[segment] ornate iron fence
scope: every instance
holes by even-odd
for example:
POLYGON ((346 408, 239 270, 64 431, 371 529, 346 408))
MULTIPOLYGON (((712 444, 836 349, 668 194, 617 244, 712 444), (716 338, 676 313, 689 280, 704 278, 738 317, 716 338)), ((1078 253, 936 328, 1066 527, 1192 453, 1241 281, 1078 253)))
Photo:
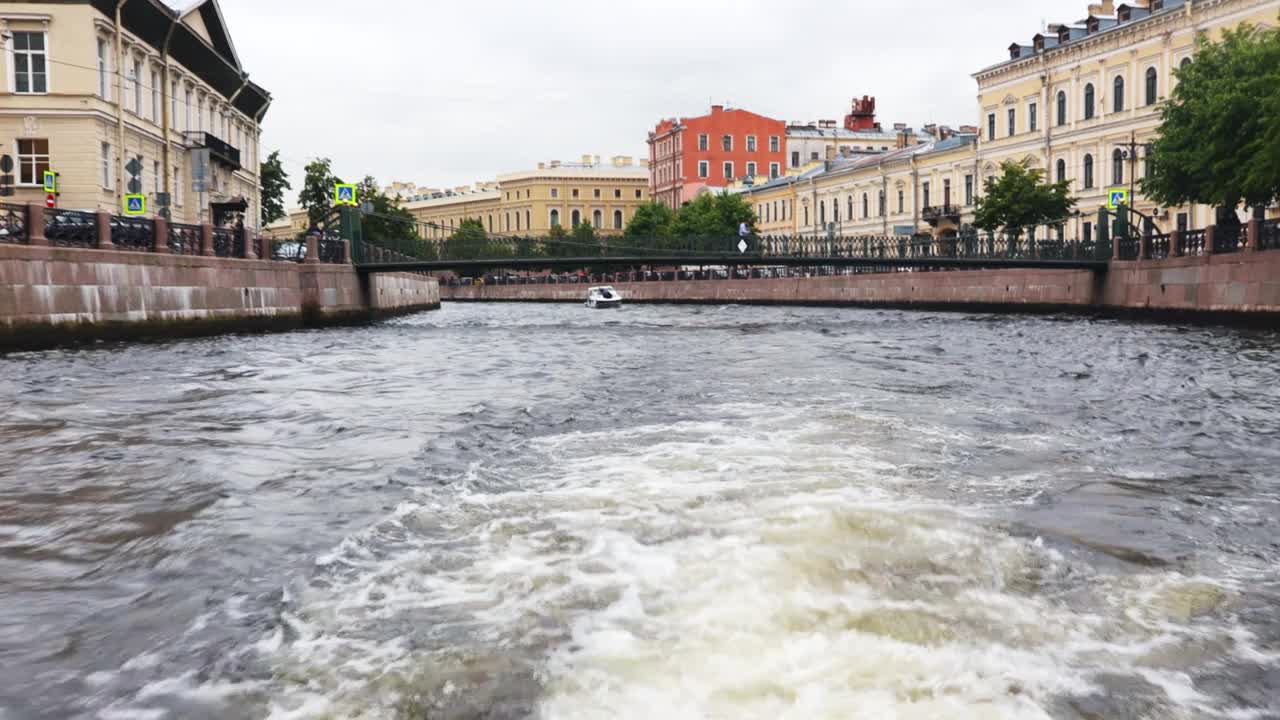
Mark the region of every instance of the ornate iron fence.
POLYGON ((93 248, 98 247, 97 214, 93 213, 69 210, 46 209, 44 214, 45 228, 45 236, 51 245, 62 247, 72 247, 93 248))
POLYGON ((1258 250, 1263 250, 1280 249, 1280 219, 1261 222, 1258 250))
POLYGON ((111 220, 111 235, 112 243, 119 249, 147 252, 152 251, 154 240, 154 223, 151 219, 113 216, 111 220))
POLYGON ((341 238, 334 238, 327 235, 320 238, 318 246, 318 253, 320 262, 324 263, 339 264, 347 262, 345 247, 344 243, 341 238))
POLYGON ((1116 239, 1118 246, 1120 260, 1137 260, 1139 256, 1140 246, 1140 241, 1138 237, 1124 236, 1116 239))
POLYGON ((1166 234, 1151 235, 1148 239, 1148 255, 1149 259, 1164 259, 1170 257, 1170 235, 1166 234))
POLYGON ((184 255, 202 255, 202 235, 200 226, 177 223, 170 223, 169 230, 168 247, 172 253, 184 255))
POLYGON ((1206 234, 1205 230, 1185 231, 1181 237, 1180 255, 1185 256, 1198 256, 1205 254, 1205 246, 1206 234))
POLYGON ((1242 225, 1234 226, 1219 226, 1215 228, 1213 253, 1218 254, 1234 253, 1243 250, 1247 243, 1247 226, 1242 225))
POLYGON ((306 255, 306 245, 305 241, 295 239, 291 240, 276 240, 271 242, 271 259, 284 261, 299 262, 304 262, 306 255))
POLYGON ((244 254, 242 247, 237 254, 236 232, 234 230, 225 228, 213 228, 213 247, 215 256, 223 258, 240 257, 244 254))
POLYGON ((29 238, 26 226, 26 206, 6 203, 0 203, 0 243, 21 244, 26 244, 29 238))

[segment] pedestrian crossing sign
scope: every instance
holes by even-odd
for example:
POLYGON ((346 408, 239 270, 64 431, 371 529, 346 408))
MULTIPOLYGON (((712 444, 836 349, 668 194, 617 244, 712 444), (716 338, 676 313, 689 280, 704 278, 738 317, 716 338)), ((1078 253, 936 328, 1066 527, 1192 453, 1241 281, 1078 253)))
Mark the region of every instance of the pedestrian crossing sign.
POLYGON ((57 173, 52 171, 43 171, 43 187, 45 193, 57 193, 57 173))
POLYGON ((342 205, 349 205, 354 206, 358 204, 356 186, 351 184, 335 184, 335 204, 342 205))
POLYGON ((146 214, 146 199, 145 195, 139 194, 130 194, 124 196, 124 214, 128 216, 137 216, 146 214))
POLYGON ((1129 193, 1127 189, 1119 188, 1109 190, 1107 208, 1113 210, 1117 209, 1121 204, 1128 205, 1129 201, 1129 193))

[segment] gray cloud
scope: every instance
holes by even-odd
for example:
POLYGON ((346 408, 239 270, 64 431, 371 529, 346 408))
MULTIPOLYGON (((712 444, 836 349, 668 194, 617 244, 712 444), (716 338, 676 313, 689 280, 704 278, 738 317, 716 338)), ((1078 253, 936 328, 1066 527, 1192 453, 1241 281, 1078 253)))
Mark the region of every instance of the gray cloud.
POLYGON ((295 179, 309 157, 329 156, 343 177, 406 180, 440 186, 465 184, 554 158, 571 159, 584 153, 646 155, 646 134, 661 117, 703 114, 714 100, 788 120, 840 119, 853 96, 876 95, 881 122, 977 124, 975 71, 1002 59, 1010 42, 1029 39, 1045 22, 1075 21, 1087 15, 1087 0, 990 0, 984 3, 926 0, 909 2, 716 0, 654 0, 639 2, 584 0, 456 2, 412 0, 220 0, 246 70, 276 98, 265 125, 265 149, 279 149, 295 179))

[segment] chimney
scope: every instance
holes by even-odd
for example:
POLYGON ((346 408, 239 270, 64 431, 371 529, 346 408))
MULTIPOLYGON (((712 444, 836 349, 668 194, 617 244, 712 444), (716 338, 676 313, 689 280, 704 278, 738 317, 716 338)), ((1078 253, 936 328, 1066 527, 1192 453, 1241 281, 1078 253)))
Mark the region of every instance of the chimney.
POLYGON ((894 130, 900 132, 903 130, 907 129, 907 125, 904 123, 894 123, 894 130))
POLYGON ((593 162, 592 164, 597 166, 601 164, 601 156, 597 155, 593 157, 593 162))
POLYGON ((910 128, 902 127, 904 128, 898 130, 896 138, 896 145, 897 149, 901 149, 909 147, 914 144, 913 134, 910 128))
POLYGON ((716 115, 720 114, 724 112, 724 105, 711 105, 711 114, 716 115))
POLYGON ((592 165, 592 156, 588 154, 581 155, 581 164, 586 165, 592 165))
POLYGON ((549 167, 553 169, 561 167, 562 163, 558 160, 553 160, 549 162, 549 167))
POLYGON ((546 168, 546 163, 544 162, 539 162, 537 166, 538 171, 539 170, 545 170, 546 168))
POLYGON ((876 101, 874 97, 864 95, 861 99, 853 98, 851 113, 845 117, 845 128, 852 131, 869 130, 875 129, 879 125, 875 122, 876 106, 876 101))

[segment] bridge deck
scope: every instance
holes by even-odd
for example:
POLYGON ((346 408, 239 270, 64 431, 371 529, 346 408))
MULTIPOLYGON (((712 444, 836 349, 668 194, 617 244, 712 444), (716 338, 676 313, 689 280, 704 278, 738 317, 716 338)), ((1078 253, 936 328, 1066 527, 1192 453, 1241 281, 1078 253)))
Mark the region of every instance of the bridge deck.
POLYGON ((553 267, 577 267, 586 268, 652 266, 730 266, 747 267, 770 266, 805 267, 813 266, 881 268, 991 269, 1004 268, 1055 269, 1083 269, 1101 273, 1108 271, 1108 260, 1082 259, 917 257, 895 258, 832 256, 760 256, 725 254, 721 255, 667 255, 561 258, 512 258, 457 260, 411 260, 387 262, 359 263, 355 266, 360 272, 429 271, 479 271, 493 269, 532 270, 553 267))

